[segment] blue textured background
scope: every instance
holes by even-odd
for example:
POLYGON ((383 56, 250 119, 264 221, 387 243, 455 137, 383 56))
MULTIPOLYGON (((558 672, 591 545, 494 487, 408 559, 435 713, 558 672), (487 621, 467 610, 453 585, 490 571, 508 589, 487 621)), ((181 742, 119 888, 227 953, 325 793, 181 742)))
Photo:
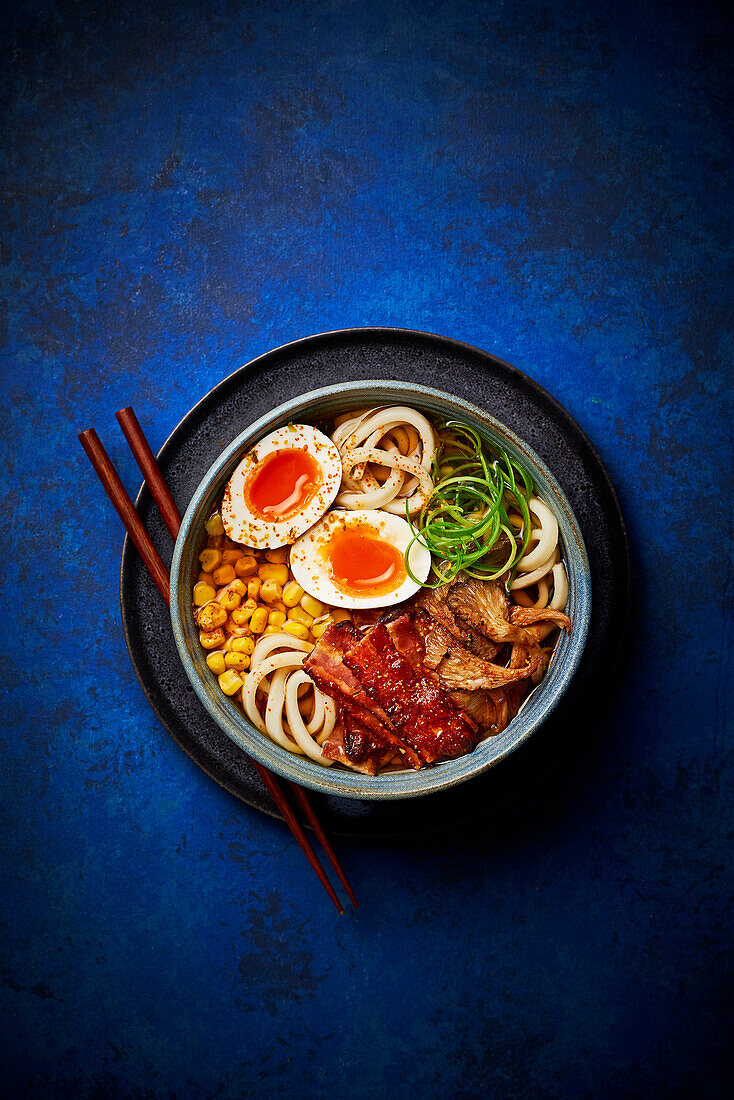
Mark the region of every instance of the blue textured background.
POLYGON ((5 494, 3 543, 2 1090, 16 1096, 106 1097, 375 1096, 619 1097, 723 1095, 730 968, 731 743, 726 739, 731 656, 731 427, 729 25, 715 4, 417 1, 42 3, 17 4, 5 33, 2 261, 5 298, 2 465, 5 494), (400 842, 340 842, 339 849, 363 903, 360 912, 337 919, 285 828, 232 799, 195 768, 156 723, 129 668, 116 602, 121 530, 76 441, 76 432, 94 423, 131 489, 140 479, 113 420, 114 409, 133 403, 156 446, 212 384, 257 353, 310 332, 370 323, 407 326, 454 336, 498 354, 540 381, 571 411, 603 454, 629 522, 637 584, 635 627, 612 707, 588 716, 588 739, 550 787, 509 801, 478 828, 400 842))

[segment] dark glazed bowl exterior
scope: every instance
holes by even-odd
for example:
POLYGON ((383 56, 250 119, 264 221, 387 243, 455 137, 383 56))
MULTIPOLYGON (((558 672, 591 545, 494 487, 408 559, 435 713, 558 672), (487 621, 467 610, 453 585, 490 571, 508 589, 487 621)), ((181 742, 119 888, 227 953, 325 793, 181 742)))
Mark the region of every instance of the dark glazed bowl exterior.
POLYGON ((498 764, 541 726, 569 686, 584 649, 591 613, 591 587, 588 560, 579 526, 559 485, 537 455, 516 435, 490 415, 455 396, 423 386, 381 380, 334 385, 307 393, 278 407, 249 426, 223 452, 199 484, 186 511, 174 551, 171 567, 170 611, 175 640, 185 671, 201 702, 217 724, 243 751, 276 773, 311 789, 346 798, 378 800, 414 797, 449 788, 498 764), (571 634, 559 638, 546 676, 526 701, 518 715, 501 734, 484 739, 471 754, 418 771, 400 771, 374 776, 352 772, 335 765, 327 768, 281 748, 253 727, 233 700, 221 693, 215 676, 208 668, 193 614, 191 592, 199 569, 198 556, 205 540, 204 522, 220 502, 225 487, 241 456, 263 436, 289 421, 320 424, 353 407, 404 403, 441 419, 461 419, 479 431, 490 443, 498 444, 530 471, 538 494, 557 516, 561 547, 568 575, 571 634))

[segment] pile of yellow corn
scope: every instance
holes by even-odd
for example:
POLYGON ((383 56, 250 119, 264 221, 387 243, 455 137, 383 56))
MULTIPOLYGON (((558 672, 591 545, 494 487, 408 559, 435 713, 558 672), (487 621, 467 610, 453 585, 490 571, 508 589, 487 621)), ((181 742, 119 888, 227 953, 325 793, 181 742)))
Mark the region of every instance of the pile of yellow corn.
POLYGON ((207 535, 206 546, 199 555, 201 569, 193 589, 193 604, 202 647, 208 651, 207 665, 218 678, 221 689, 228 695, 234 695, 242 685, 241 674, 249 668, 256 637, 281 632, 314 645, 331 624, 352 618, 349 611, 330 607, 311 597, 294 579, 289 568, 289 548, 261 551, 245 548, 226 538, 220 515, 216 512, 205 524, 207 535))

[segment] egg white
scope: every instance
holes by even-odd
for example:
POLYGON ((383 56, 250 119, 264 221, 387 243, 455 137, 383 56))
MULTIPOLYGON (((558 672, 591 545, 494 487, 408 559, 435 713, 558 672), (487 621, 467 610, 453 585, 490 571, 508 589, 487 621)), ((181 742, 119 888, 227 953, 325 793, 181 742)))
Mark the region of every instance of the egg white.
MULTIPOLYGON (((330 540, 334 533, 347 527, 360 528, 369 527, 404 555, 413 537, 409 524, 399 516, 378 510, 366 510, 358 511, 334 510, 329 512, 314 526, 299 538, 291 548, 290 565, 294 577, 307 593, 325 603, 342 608, 369 608, 386 607, 403 602, 422 587, 407 575, 400 585, 391 592, 377 596, 357 597, 344 591, 335 584, 326 552, 330 540)), ((427 548, 417 541, 410 548, 409 563, 413 574, 422 581, 426 581, 431 565, 431 555, 427 548)))
POLYGON ((340 488, 342 473, 341 459, 335 444, 325 435, 310 425, 290 424, 265 436, 243 458, 235 470, 225 490, 221 508, 222 523, 229 538, 240 544, 257 549, 274 549, 290 544, 321 518, 331 505, 340 488), (269 521, 251 511, 245 499, 244 488, 255 466, 272 453, 284 449, 304 450, 316 460, 321 469, 322 483, 317 492, 305 508, 285 519, 269 521))

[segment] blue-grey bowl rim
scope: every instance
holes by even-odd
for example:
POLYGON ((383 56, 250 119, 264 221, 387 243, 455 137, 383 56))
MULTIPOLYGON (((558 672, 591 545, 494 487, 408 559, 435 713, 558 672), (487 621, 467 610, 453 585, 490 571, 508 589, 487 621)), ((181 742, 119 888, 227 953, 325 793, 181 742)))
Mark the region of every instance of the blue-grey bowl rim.
POLYGON ((544 723, 569 686, 581 658, 589 628, 591 609, 591 584, 587 554, 580 528, 562 489, 544 463, 522 439, 487 412, 453 394, 417 384, 377 379, 338 384, 313 390, 285 402, 246 427, 224 450, 201 480, 185 512, 171 562, 170 611, 175 642, 189 681, 213 721, 247 754, 277 774, 316 791, 347 798, 376 800, 415 797, 445 790, 494 767, 523 744, 544 723), (572 634, 560 637, 547 675, 505 731, 480 743, 472 753, 419 771, 400 771, 371 777, 334 766, 327 769, 281 748, 251 725, 234 702, 221 692, 215 678, 206 665, 192 613, 190 589, 193 561, 186 576, 189 534, 193 532, 198 547, 202 537, 203 522, 231 474, 238 456, 264 434, 297 415, 315 418, 305 407, 331 399, 332 406, 350 406, 361 400, 415 402, 421 408, 433 402, 452 406, 451 413, 477 420, 489 436, 499 439, 504 447, 527 465, 542 494, 557 516, 569 578, 569 611, 572 621, 572 634))

